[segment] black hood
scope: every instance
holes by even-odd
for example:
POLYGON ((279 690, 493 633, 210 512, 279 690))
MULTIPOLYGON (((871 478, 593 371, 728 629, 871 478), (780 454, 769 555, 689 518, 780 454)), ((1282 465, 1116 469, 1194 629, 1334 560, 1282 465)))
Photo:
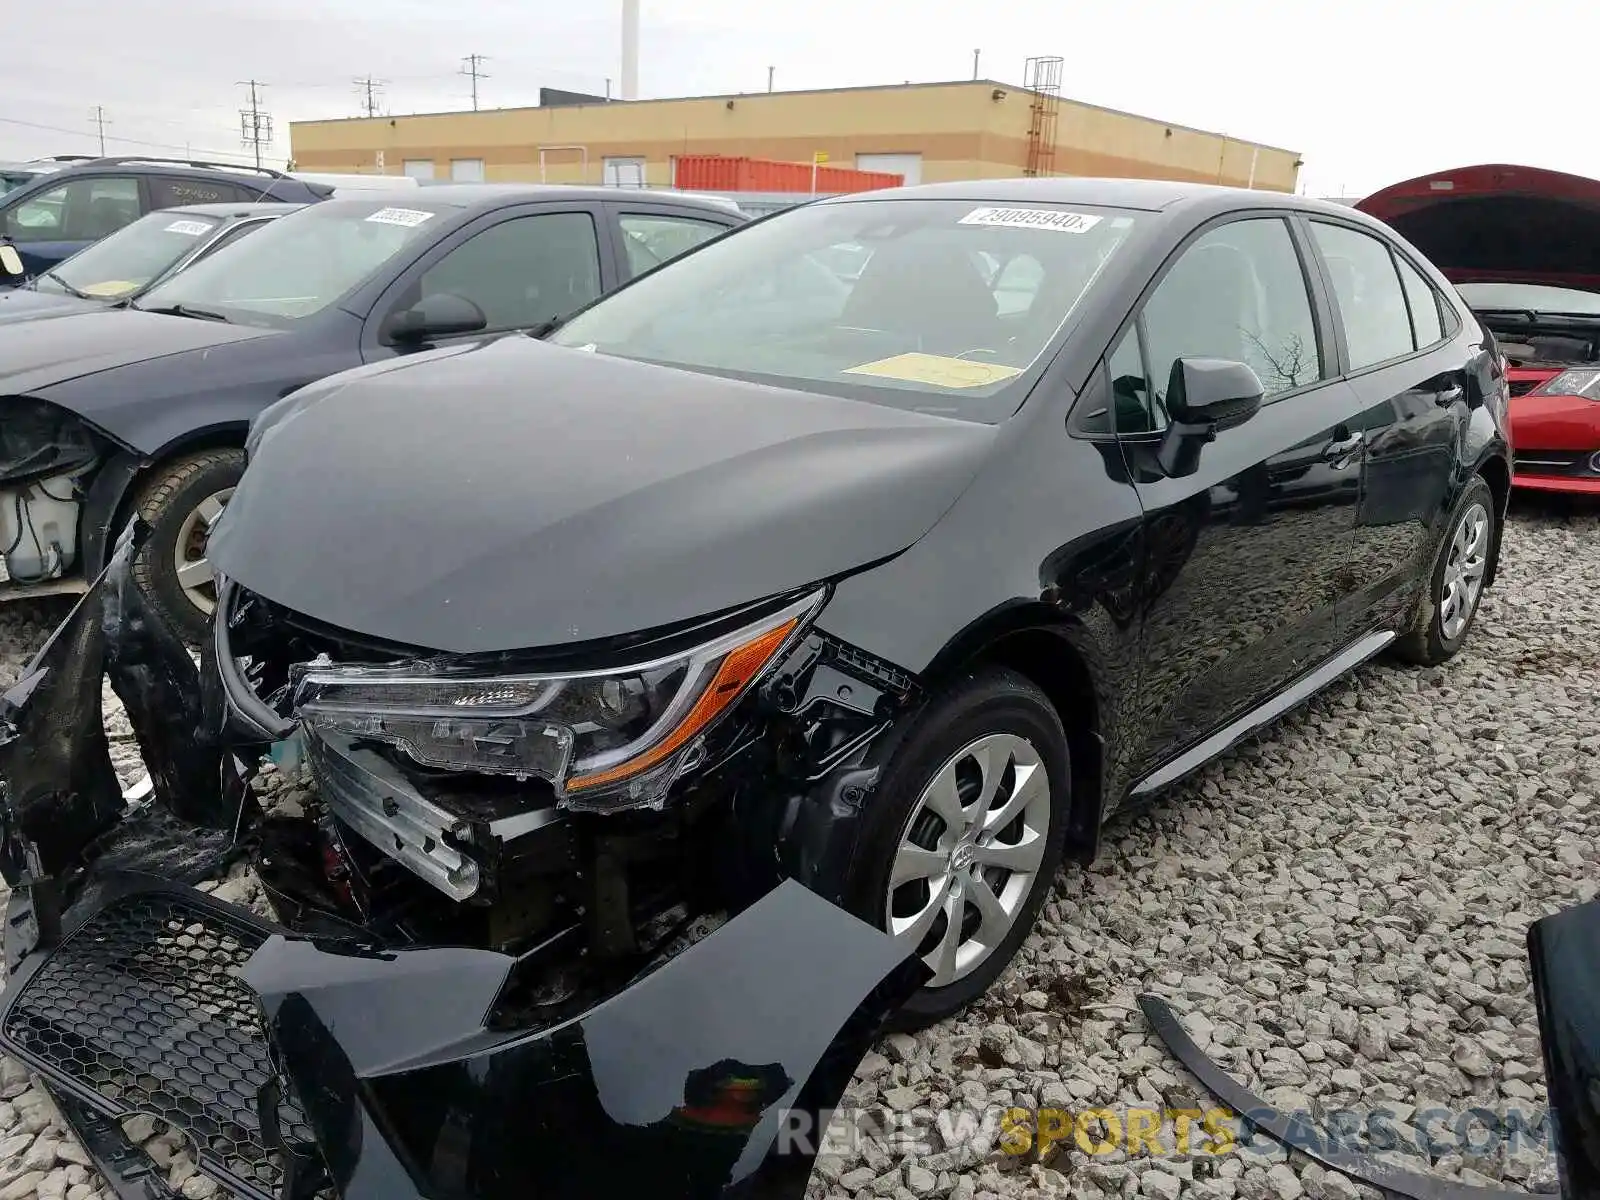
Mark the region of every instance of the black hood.
POLYGON ((275 412, 208 547, 212 563, 242 585, 303 615, 381 640, 458 653, 555 646, 649 630, 711 614, 844 573, 903 550, 933 526, 971 480, 994 436, 994 427, 619 360, 513 337, 392 370, 331 379, 275 412))
POLYGON ((106 302, 72 296, 67 294, 42 292, 29 287, 18 287, 0 291, 0 324, 11 324, 39 319, 105 311, 108 306, 106 302))
POLYGON ((270 335, 272 331, 215 321, 96 306, 92 309, 45 323, 27 322, 11 327, 0 321, 0 395, 31 393, 113 368, 270 335))

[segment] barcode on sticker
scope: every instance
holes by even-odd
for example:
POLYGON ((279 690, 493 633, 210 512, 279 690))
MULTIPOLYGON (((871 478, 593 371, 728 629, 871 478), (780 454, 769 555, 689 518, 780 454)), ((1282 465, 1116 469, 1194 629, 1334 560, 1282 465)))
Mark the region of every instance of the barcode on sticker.
POLYGON ((165 227, 165 231, 190 236, 200 236, 206 234, 212 226, 207 222, 188 220, 175 220, 165 227))
POLYGON ((988 207, 975 210, 959 220, 960 224, 1044 229, 1059 232, 1082 233, 1097 225, 1103 218, 1097 215, 1051 209, 1047 210, 1001 207, 988 207))
POLYGON ((415 227, 432 218, 435 214, 429 211, 390 207, 386 207, 366 217, 367 222, 385 223, 405 227, 415 227))

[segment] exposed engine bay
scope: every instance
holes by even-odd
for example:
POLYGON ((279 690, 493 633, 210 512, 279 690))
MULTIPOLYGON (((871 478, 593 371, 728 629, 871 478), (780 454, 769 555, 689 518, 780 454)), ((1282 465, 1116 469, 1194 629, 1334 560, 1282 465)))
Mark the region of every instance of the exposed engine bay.
MULTIPOLYGON (((844 1039, 858 1057, 883 1018, 921 983, 927 969, 897 943, 835 907, 877 736, 916 692, 912 679, 808 629, 816 593, 613 650, 616 667, 450 660, 339 635, 224 582, 216 638, 196 663, 131 582, 130 563, 149 528, 135 523, 105 571, 0 704, 0 865, 14 890, 6 949, 14 980, 0 1007, 0 1044, 59 1085, 69 1120, 112 1117, 164 1104, 198 1141, 201 1170, 253 1200, 320 1196, 332 1181, 344 1196, 398 1196, 386 1144, 419 1132, 403 1119, 393 1135, 370 1134, 356 1163, 329 1151, 379 1098, 327 1082, 342 1070, 393 1077, 399 1065, 549 1034, 552 1058, 489 1079, 490 1087, 574 1086, 560 1041, 607 1001, 647 1013, 685 986, 697 1013, 662 1012, 661 1020, 693 1023, 727 981, 701 978, 686 966, 844 921, 816 944, 815 987, 834 989, 833 953, 861 961, 822 1020, 833 1024, 799 1059, 694 1061, 684 1095, 768 1077, 745 1134, 815 1068, 843 1087, 855 1062, 827 1041, 844 1039), (206 1053, 238 1063, 247 1083, 191 1109, 183 1079, 149 1091, 167 1052, 144 1046, 92 992, 149 994, 177 996, 126 1020, 158 1025, 195 1003, 211 1014, 206 1053), (125 797, 112 771, 99 714, 101 671, 125 705, 151 778, 146 796, 125 797), (302 750, 320 794, 296 816, 265 811, 253 783, 266 750, 302 750), (301 989, 314 987, 317 1005, 351 1003, 389 1039, 308 1045, 301 989), (273 914, 269 922, 192 890, 242 860, 253 866, 273 914), (63 985, 94 1013, 63 1012, 63 985), (170 953, 190 967, 157 966, 170 953)), ((472 1195, 545 1194, 553 1161, 505 1163, 520 1142, 500 1134, 478 1146, 485 1180, 472 1195)), ((726 1013, 702 1041, 749 1044, 726 1013)), ((487 1100, 478 1120, 496 1121, 505 1104, 487 1100)), ((389 1097, 396 1112, 414 1102, 410 1092, 389 1097)))
POLYGON ((35 585, 60 579, 72 572, 79 562, 78 533, 88 480, 105 456, 104 444, 74 415, 59 407, 26 398, 7 398, 5 422, 0 423, 0 583, 35 585))

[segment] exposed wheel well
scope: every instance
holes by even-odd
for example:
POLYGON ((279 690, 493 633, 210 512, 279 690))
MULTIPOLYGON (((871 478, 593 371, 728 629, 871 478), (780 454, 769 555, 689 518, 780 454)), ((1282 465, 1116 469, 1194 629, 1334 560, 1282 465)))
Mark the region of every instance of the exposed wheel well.
POLYGON ((1066 639, 1049 629, 1035 628, 1008 633, 987 644, 969 660, 992 663, 1015 670, 1039 686, 1051 700, 1066 732, 1072 769, 1073 803, 1069 824, 1067 854, 1085 863, 1095 856, 1103 807, 1103 753, 1095 688, 1087 665, 1066 639))
POLYGON ((1502 457, 1490 457, 1480 465, 1478 472, 1488 484, 1494 497, 1496 510, 1494 526, 1494 540, 1485 580, 1485 587, 1492 585, 1496 576, 1505 516, 1510 494, 1510 471, 1502 457))

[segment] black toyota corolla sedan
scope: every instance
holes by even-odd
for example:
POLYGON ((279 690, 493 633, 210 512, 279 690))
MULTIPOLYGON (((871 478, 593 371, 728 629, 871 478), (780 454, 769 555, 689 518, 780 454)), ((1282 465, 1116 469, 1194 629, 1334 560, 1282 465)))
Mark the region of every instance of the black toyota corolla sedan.
POLYGON ((17 972, 0 1016, 0 1042, 63 1090, 185 1122, 197 1087, 165 1067, 171 1039, 125 1035, 185 1015, 158 998, 198 987, 188 937, 211 949, 205 987, 266 1018, 207 1030, 248 1082, 207 1103, 248 1133, 201 1155, 201 1169, 236 1188, 250 1162, 285 1163, 352 1196, 584 1194, 593 1166, 676 1195, 747 1182, 772 1147, 780 1114, 827 1108, 880 1017, 920 1023, 954 1012, 996 980, 1026 936, 1063 860, 1089 861, 1106 817, 1183 776, 1379 652, 1437 665, 1460 650, 1496 566, 1509 480, 1504 367, 1494 343, 1416 249, 1363 215, 1299 198, 1170 183, 1072 179, 940 185, 840 198, 788 211, 689 252, 544 333, 475 340, 337 375, 287 397, 254 423, 247 468, 211 540, 219 607, 200 675, 127 578, 142 529, 130 527, 106 572, 7 700, 0 769, 7 786, 4 865, 34 918, 9 923, 17 972), (128 806, 96 738, 101 665, 126 703, 151 771, 152 795, 128 806), (270 744, 298 745, 318 780, 316 806, 278 809, 258 798, 253 765, 270 744), (241 853, 252 857, 276 922, 186 887, 241 853), (288 1114, 256 1126, 257 1088, 288 1114), (118 1079, 166 1079, 156 1103, 118 1079))

